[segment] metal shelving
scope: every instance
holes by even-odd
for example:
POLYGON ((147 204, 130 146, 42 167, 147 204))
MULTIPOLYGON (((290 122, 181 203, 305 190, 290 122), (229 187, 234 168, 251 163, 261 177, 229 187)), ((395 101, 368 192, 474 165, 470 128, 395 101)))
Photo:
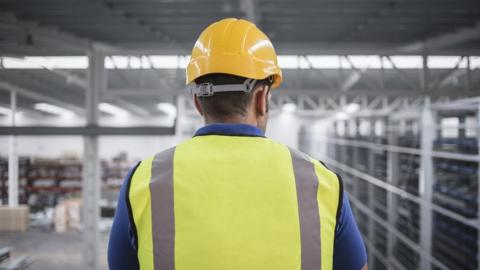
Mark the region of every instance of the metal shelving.
MULTIPOLYGON (((46 207, 52 207, 61 199, 75 194, 81 192, 82 188, 82 164, 80 160, 76 159, 68 159, 64 158, 52 159, 25 157, 19 158, 19 202, 23 204, 29 204, 33 211, 41 210, 46 207)), ((101 161, 102 187, 105 196, 108 192, 112 191, 116 196, 125 176, 134 163, 123 159, 115 159, 101 161)), ((0 157, 0 202, 6 203, 8 196, 7 192, 8 186, 8 160, 0 157)))
POLYGON ((369 252, 371 269, 479 269, 479 231, 480 227, 479 210, 479 168, 480 160, 479 151, 480 103, 478 98, 444 105, 426 103, 423 107, 414 109, 414 113, 397 112, 386 116, 351 116, 347 119, 333 121, 333 131, 325 137, 316 137, 313 132, 310 137, 316 148, 326 147, 325 157, 315 153, 311 153, 324 161, 334 170, 343 175, 345 186, 350 195, 351 203, 369 252), (380 122, 385 128, 381 135, 372 128, 367 134, 360 134, 361 126, 366 120, 371 128, 376 122, 380 122))

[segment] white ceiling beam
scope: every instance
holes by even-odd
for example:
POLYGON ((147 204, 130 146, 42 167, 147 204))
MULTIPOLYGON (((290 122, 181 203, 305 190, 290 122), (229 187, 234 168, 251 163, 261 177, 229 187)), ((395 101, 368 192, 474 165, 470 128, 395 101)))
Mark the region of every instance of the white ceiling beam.
POLYGON ((0 88, 6 91, 14 91, 19 94, 36 100, 54 104, 76 112, 77 113, 83 115, 84 113, 84 109, 75 105, 68 103, 54 97, 48 96, 26 88, 18 86, 6 81, 0 79, 0 88))
MULTIPOLYGON (((361 88, 346 92, 339 91, 338 88, 331 89, 327 88, 303 88, 305 89, 295 88, 279 89, 272 92, 272 96, 281 95, 287 95, 292 96, 307 95, 327 97, 346 95, 350 97, 353 96, 362 96, 362 95, 371 97, 382 96, 392 97, 405 96, 415 97, 424 95, 418 87, 414 89, 404 88, 398 88, 380 89, 383 90, 361 88)), ((181 88, 167 88, 169 89, 161 88, 111 88, 107 90, 116 96, 133 97, 152 97, 150 98, 159 97, 172 97, 177 95, 188 94, 181 88)), ((459 97, 461 93, 457 91, 449 93, 451 97, 459 97)), ((430 95, 437 95, 436 92, 431 92, 430 95)))
POLYGON ((465 75, 468 77, 466 79, 467 89, 470 89, 471 83, 469 76, 469 73, 473 70, 477 68, 475 67, 471 67, 470 61, 469 57, 466 57, 467 64, 467 68, 458 68, 458 63, 456 67, 456 68, 453 69, 451 73, 447 74, 448 75, 444 77, 444 79, 440 81, 437 88, 442 88, 451 83, 456 81, 457 80, 461 77, 465 75))
POLYGON ((308 65, 310 70, 314 70, 318 72, 315 72, 323 78, 322 82, 326 84, 327 84, 327 86, 333 89, 337 88, 338 87, 335 83, 331 81, 331 79, 326 76, 322 70, 323 69, 316 68, 314 67, 312 62, 311 61, 307 56, 303 55, 303 59, 305 60, 308 65))
POLYGON ((414 89, 418 89, 419 87, 413 80, 413 79, 409 77, 407 73, 403 70, 398 68, 390 57, 391 56, 386 56, 385 58, 392 66, 394 70, 398 72, 410 86, 414 89))
POLYGON ((442 77, 435 83, 433 84, 432 89, 436 89, 441 88, 445 86, 451 82, 455 80, 460 76, 466 73, 466 69, 459 69, 460 64, 462 63, 465 58, 466 57, 461 57, 457 63, 456 63, 455 67, 451 69, 442 77))
MULTIPOLYGON (((108 99, 117 104, 141 116, 149 116, 150 114, 149 112, 141 107, 124 100, 124 99, 115 96, 110 92, 104 91, 102 94, 104 98, 108 99)), ((76 75, 66 71, 58 69, 47 69, 51 72, 65 78, 67 82, 72 83, 84 89, 88 88, 88 82, 84 79, 76 75)))
POLYGON ((341 90, 345 92, 350 90, 360 79, 363 73, 362 72, 354 71, 353 71, 347 79, 345 79, 340 88, 341 88, 341 90))
MULTIPOLYGON (((27 113, 30 116, 36 117, 40 117, 44 116, 41 112, 27 108, 21 107, 23 108, 19 108, 18 104, 17 107, 17 114, 19 111, 27 113)), ((4 103, 0 103, 0 107, 9 108, 11 107, 11 104, 4 103)))
MULTIPOLYGON (((351 66, 353 70, 353 71, 347 79, 343 82, 341 86, 341 90, 344 92, 348 91, 360 80, 363 75, 367 72, 368 68, 364 68, 360 69, 356 67, 355 66, 349 57, 350 56, 343 56, 351 66)), ((367 83, 372 89, 376 89, 375 84, 374 84, 369 81, 367 81, 367 83)))
POLYGON ((103 98, 110 100, 120 106, 140 116, 150 116, 150 113, 142 107, 127 101, 121 98, 116 97, 112 95, 110 94, 112 93, 107 93, 106 96, 104 94, 103 98))

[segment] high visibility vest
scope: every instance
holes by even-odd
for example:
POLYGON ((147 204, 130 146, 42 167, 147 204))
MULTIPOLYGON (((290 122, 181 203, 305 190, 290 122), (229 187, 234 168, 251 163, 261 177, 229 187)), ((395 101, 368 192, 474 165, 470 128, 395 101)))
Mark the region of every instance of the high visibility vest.
POLYGON ((140 269, 171 270, 216 270, 245 269, 299 270, 332 269, 335 230, 342 189, 340 179, 319 162, 302 153, 263 137, 209 135, 195 137, 173 148, 169 149, 139 163, 132 174, 128 187, 127 200, 137 244, 137 253, 140 269))

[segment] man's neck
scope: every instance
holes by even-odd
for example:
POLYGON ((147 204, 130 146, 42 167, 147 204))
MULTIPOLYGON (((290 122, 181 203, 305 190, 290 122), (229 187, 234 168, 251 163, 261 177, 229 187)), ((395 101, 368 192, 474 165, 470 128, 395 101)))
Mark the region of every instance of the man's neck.
POLYGON ((212 118, 208 117, 204 118, 205 123, 206 125, 218 123, 233 124, 243 124, 250 125, 258 127, 258 124, 256 120, 249 117, 239 116, 230 116, 232 117, 218 118, 212 118))

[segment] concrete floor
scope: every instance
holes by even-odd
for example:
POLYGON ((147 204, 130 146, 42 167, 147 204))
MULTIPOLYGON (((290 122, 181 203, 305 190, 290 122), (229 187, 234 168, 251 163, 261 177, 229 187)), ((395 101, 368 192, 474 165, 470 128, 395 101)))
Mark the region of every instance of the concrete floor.
MULTIPOLYGON (((24 255, 31 256, 34 260, 32 265, 27 269, 44 270, 81 270, 85 269, 82 263, 82 238, 80 232, 56 233, 43 231, 36 229, 32 229, 22 233, 10 233, 0 232, 0 247, 4 247, 9 246, 14 248, 12 256, 20 256, 24 255)), ((108 233, 102 233, 100 247, 100 261, 101 269, 108 270, 106 253, 108 240, 108 233)))

